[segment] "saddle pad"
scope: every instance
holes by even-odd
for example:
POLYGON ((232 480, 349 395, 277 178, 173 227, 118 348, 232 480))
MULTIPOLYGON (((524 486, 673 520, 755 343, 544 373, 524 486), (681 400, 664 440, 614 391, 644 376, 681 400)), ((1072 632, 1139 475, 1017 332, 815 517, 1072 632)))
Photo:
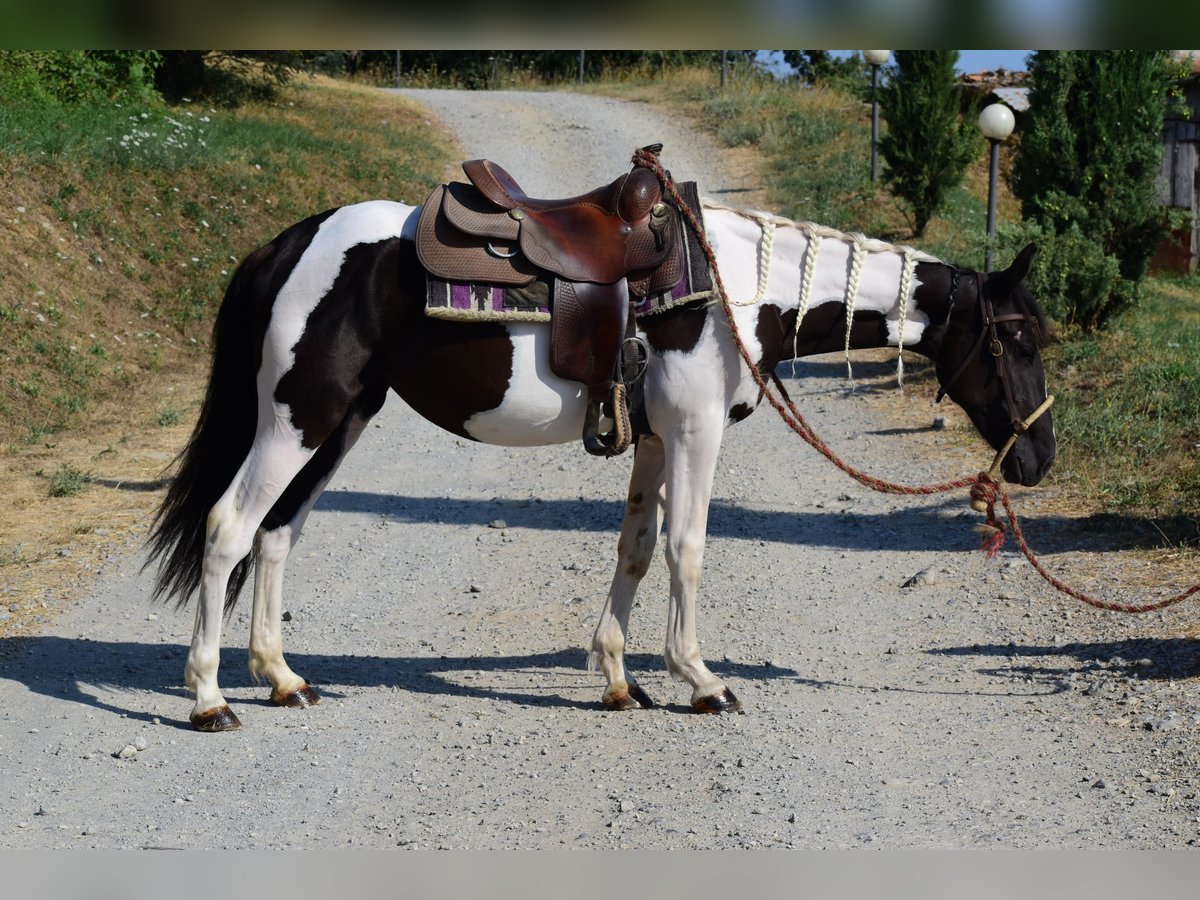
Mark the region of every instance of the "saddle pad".
POLYGON ((522 286, 496 284, 446 281, 427 273, 426 315, 436 318, 464 321, 550 321, 550 285, 540 278, 522 286))

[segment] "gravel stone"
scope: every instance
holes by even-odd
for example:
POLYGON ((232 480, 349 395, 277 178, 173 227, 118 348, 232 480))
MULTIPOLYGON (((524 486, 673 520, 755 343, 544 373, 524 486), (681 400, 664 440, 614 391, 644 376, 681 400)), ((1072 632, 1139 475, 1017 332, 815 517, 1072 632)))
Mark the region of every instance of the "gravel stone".
POLYGON ((930 568, 926 568, 918 571, 901 584, 901 588, 906 588, 930 586, 935 585, 938 581, 938 575, 930 568))

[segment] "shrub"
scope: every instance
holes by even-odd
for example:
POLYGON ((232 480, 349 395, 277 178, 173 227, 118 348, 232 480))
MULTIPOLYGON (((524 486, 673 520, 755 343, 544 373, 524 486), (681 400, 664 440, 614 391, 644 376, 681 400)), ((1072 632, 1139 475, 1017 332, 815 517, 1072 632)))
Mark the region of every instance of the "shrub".
POLYGON ((1040 270, 1053 265, 1058 272, 1047 273, 1043 301, 1064 323, 1088 330, 1101 328, 1113 313, 1136 302, 1139 284, 1156 247, 1167 232, 1167 220, 1158 205, 1155 181, 1162 156, 1161 133, 1171 82, 1168 56, 1163 51, 1040 51, 1032 56, 1030 108, 1022 117, 1020 139, 1010 185, 1022 205, 1022 214, 1046 234, 1040 270))
POLYGON ((115 50, 29 51, 0 51, 0 103, 15 105, 51 105, 105 102, 116 99, 144 99, 153 94, 153 71, 160 58, 158 51, 136 50, 115 50))

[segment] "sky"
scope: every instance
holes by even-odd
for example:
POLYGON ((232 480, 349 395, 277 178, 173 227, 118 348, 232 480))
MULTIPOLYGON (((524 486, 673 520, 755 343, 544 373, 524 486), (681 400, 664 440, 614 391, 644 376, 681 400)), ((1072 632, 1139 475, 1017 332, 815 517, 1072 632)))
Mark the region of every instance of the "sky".
MULTIPOLYGON (((1001 67, 1011 71, 1022 71, 1027 68, 1025 60, 1031 50, 960 50, 957 68, 959 72, 970 73, 986 70, 994 70, 1001 67)), ((835 56, 842 56, 857 52, 848 50, 832 51, 835 56)))
POLYGON ((1001 67, 1011 71, 1022 71, 1027 68, 1025 60, 1031 50, 959 50, 958 70, 965 73, 977 72, 983 70, 993 70, 1001 67))

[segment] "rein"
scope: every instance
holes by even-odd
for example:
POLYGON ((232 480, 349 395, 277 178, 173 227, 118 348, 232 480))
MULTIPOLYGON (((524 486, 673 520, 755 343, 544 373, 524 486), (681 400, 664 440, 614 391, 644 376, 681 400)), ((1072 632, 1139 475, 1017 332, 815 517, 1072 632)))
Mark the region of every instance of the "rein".
MULTIPOLYGON (((701 225, 679 194, 669 173, 660 165, 656 152, 644 148, 633 151, 632 163, 652 171, 696 235, 713 275, 713 282, 737 350, 763 396, 797 435, 853 479, 877 492, 905 495, 931 495, 969 487, 972 509, 986 513, 987 520, 977 528, 983 535, 983 549, 991 559, 1000 551, 1006 536, 1006 525, 996 518, 996 503, 1001 503, 1018 545, 1031 566, 1055 589, 1093 607, 1112 611, 1137 614, 1158 610, 1177 604, 1200 591, 1200 583, 1172 597, 1140 604, 1122 604, 1097 598, 1070 587, 1046 570, 1026 541, 999 473, 1001 463, 1016 441, 1054 402, 1052 394, 1024 420, 1016 416, 1003 363, 1003 351, 995 327, 996 322, 1029 318, 1019 314, 996 317, 989 301, 984 298, 981 276, 977 275, 977 288, 983 308, 985 326, 967 361, 977 354, 986 335, 991 337, 991 348, 1005 392, 1014 432, 995 457, 987 472, 940 483, 916 486, 902 485, 872 476, 846 463, 819 437, 788 395, 777 373, 770 375, 778 391, 778 396, 759 369, 742 340, 714 253, 701 225)), ((966 367, 965 361, 947 384, 957 378, 966 367)), ((957 268, 952 286, 952 296, 957 287, 957 268)))

